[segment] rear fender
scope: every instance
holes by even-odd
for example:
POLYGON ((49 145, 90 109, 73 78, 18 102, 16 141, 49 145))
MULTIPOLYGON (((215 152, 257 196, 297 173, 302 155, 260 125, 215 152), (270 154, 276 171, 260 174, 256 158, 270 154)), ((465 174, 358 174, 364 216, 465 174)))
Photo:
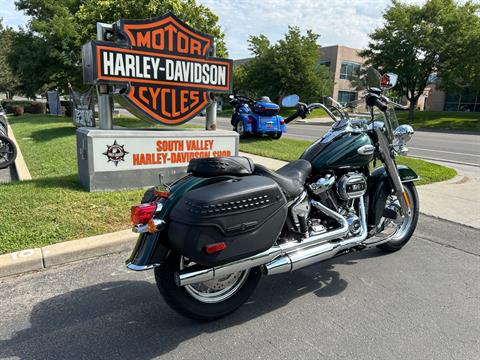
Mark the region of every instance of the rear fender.
MULTIPOLYGON (((388 174, 384 166, 374 169, 370 176, 369 183, 369 189, 368 193, 369 197, 368 222, 369 227, 372 228, 376 227, 379 223, 385 208, 386 200, 392 189, 392 184, 388 174)), ((404 165, 397 165, 397 169, 399 173, 400 178, 403 183, 419 180, 419 176, 410 168, 404 165)))
POLYGON ((168 233, 169 215, 174 206, 182 197, 186 192, 199 187, 225 180, 235 178, 231 176, 221 176, 209 178, 204 178, 188 175, 176 182, 170 189, 169 197, 164 201, 162 210, 154 218, 166 221, 156 233, 144 233, 140 234, 136 244, 130 256, 126 261, 127 267, 132 270, 138 271, 147 270, 161 265, 165 260, 171 250, 167 235, 168 233))

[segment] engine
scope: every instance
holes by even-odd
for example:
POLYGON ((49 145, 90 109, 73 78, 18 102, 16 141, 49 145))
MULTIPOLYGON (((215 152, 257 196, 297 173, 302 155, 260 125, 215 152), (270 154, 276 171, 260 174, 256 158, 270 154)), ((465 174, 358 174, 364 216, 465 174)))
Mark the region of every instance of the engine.
MULTIPOLYGON (((355 204, 359 202, 354 200, 359 198, 365 194, 367 190, 367 179, 363 174, 356 172, 350 172, 340 176, 338 179, 333 173, 328 173, 318 178, 313 182, 307 185, 310 195, 321 202, 325 205, 333 209, 345 217, 349 225, 350 232, 350 236, 356 236, 360 231, 360 220, 358 216, 358 210, 355 204)), ((323 215, 310 213, 309 225, 312 230, 315 224, 315 218, 323 219, 322 223, 327 229, 329 226, 327 219, 326 223, 323 215)))
POLYGON ((362 174, 358 173, 347 173, 341 177, 337 183, 337 193, 340 199, 345 200, 345 201, 358 198, 362 196, 366 193, 367 187, 367 181, 366 177, 362 174))

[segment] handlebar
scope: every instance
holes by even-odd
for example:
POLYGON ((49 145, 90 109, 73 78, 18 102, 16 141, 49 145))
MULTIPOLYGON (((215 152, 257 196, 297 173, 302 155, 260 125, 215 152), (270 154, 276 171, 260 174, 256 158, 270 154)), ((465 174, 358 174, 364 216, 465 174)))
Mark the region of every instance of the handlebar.
POLYGON ((291 115, 284 120, 286 124, 287 124, 299 117, 303 117, 304 118, 308 114, 314 109, 318 108, 322 108, 335 122, 340 121, 335 116, 330 109, 323 104, 319 103, 313 103, 308 105, 300 102, 295 113, 291 115))

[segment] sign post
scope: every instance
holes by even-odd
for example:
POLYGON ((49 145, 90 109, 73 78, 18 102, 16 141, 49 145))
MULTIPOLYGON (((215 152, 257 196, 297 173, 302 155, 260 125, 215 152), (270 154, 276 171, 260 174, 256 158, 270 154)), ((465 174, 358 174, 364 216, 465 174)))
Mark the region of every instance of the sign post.
POLYGON ((233 156, 238 154, 238 134, 232 131, 212 131, 183 129, 173 130, 169 129, 155 130, 113 129, 112 123, 111 98, 112 94, 123 106, 136 116, 161 125, 173 126, 185 123, 207 107, 206 130, 216 130, 216 102, 213 93, 232 92, 232 60, 215 57, 213 38, 192 28, 169 12, 161 17, 143 20, 120 20, 113 25, 97 24, 97 40, 85 44, 82 49, 84 83, 97 86, 100 129, 81 128, 77 130, 77 153, 80 181, 89 191, 134 188, 157 185, 160 173, 167 183, 185 174, 190 159, 201 157, 233 156))
MULTIPOLYGON (((113 129, 112 113, 111 102, 111 96, 108 85, 97 85, 96 89, 97 89, 98 108, 99 114, 99 125, 100 129, 109 130, 113 129)), ((112 25, 108 24, 101 23, 97 23, 97 40, 101 41, 105 40, 107 31, 112 29, 112 25)))

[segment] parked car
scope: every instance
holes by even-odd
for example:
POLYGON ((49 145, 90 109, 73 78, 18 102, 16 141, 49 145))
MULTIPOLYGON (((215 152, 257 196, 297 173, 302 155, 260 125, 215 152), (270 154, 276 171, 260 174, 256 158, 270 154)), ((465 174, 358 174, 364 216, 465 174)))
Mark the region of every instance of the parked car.
POLYGON ((232 106, 234 110, 232 115, 231 122, 234 131, 238 132, 241 138, 245 138, 252 135, 269 136, 275 139, 280 139, 283 133, 287 131, 284 119, 278 113, 280 109, 279 105, 272 103, 268 97, 262 97, 262 99, 257 101, 245 96, 235 95, 229 95, 229 102, 232 106))

